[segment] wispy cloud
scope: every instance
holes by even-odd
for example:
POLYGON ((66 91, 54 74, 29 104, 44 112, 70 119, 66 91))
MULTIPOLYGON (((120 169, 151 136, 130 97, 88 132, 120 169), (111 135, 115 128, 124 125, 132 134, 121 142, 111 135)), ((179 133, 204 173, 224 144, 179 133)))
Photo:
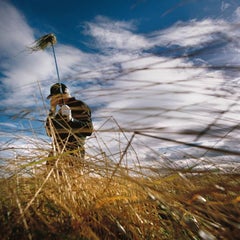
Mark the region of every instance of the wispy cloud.
POLYGON ((211 41, 216 40, 217 36, 215 35, 222 32, 228 32, 231 27, 231 25, 223 20, 205 19, 201 21, 193 20, 189 22, 180 22, 167 29, 155 32, 153 36, 155 35, 153 43, 155 45, 163 45, 167 46, 172 45, 178 46, 177 45, 185 47, 189 47, 203 45, 211 41))
POLYGON ((1 57, 14 57, 25 48, 26 44, 29 44, 34 41, 33 32, 33 31, 28 25, 25 18, 24 17, 16 8, 5 1, 1 1, 0 4, 0 29, 1 33, 0 38, 1 42, 0 47, 1 53, 1 57))
POLYGON ((134 33, 136 27, 133 22, 115 21, 108 18, 102 16, 98 16, 94 21, 85 23, 85 34, 89 35, 94 38, 94 43, 96 46, 104 51, 110 50, 131 51, 140 51, 149 47, 149 43, 147 39, 143 36, 139 34, 134 33))
POLYGON ((4 127, 17 128, 17 125, 12 123, 7 123, 4 122, 0 123, 0 125, 4 127))

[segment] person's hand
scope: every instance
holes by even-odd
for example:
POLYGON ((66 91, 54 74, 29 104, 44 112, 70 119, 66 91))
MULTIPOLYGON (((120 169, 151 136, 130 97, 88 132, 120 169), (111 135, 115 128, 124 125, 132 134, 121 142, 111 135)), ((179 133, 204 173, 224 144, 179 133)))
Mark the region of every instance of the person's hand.
POLYGON ((61 94, 56 94, 58 95, 53 95, 50 100, 50 104, 51 108, 52 108, 56 109, 57 105, 63 102, 63 95, 61 94))
POLYGON ((67 121, 71 121, 72 119, 72 115, 70 107, 67 105, 62 105, 61 110, 60 108, 60 112, 62 116, 67 118, 67 121))
POLYGON ((54 118, 56 110, 55 108, 51 107, 50 111, 49 109, 49 114, 48 115, 50 118, 54 118))

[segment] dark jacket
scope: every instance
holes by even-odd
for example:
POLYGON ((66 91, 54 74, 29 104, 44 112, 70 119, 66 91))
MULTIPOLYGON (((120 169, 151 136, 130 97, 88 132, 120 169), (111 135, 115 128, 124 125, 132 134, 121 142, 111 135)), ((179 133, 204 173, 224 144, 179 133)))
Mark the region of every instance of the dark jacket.
POLYGON ((91 135, 93 131, 93 128, 91 116, 91 111, 87 104, 79 100, 77 100, 73 97, 66 100, 64 103, 70 107, 72 114, 72 120, 68 122, 59 112, 54 116, 50 116, 47 118, 46 125, 46 130, 48 135, 52 137, 52 132, 53 130, 56 135, 57 139, 61 138, 60 139, 65 141, 67 139, 72 142, 73 141, 78 140, 75 138, 81 137, 79 138, 84 138, 91 135))

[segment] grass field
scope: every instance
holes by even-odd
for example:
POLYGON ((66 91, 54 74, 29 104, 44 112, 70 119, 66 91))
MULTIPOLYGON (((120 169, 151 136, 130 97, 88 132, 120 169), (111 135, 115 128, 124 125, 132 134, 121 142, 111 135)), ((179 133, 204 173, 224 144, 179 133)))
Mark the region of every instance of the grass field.
POLYGON ((173 170, 162 176, 154 174, 133 174, 125 168, 113 163, 107 166, 88 158, 83 165, 68 166, 67 162, 71 157, 65 156, 57 159, 55 167, 46 168, 45 164, 38 167, 36 172, 29 177, 19 172, 7 178, 1 178, 0 207, 0 239, 59 239, 69 240, 92 239, 140 239, 144 240, 151 239, 176 239, 180 240, 195 239, 213 240, 218 239, 239 239, 240 233, 240 174, 235 173, 209 172, 196 173, 189 171, 181 171, 173 170))

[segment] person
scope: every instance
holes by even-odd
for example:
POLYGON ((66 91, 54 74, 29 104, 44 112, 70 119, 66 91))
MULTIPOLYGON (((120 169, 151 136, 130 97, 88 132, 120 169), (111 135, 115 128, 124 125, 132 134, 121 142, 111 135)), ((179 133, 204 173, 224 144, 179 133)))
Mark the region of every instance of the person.
MULTIPOLYGON (((87 104, 80 100, 78 100, 74 97, 71 96, 69 90, 65 84, 61 83, 57 83, 52 85, 50 89, 50 95, 46 98, 50 100, 50 111, 46 121, 46 131, 48 136, 52 137, 55 150, 58 154, 65 153, 80 157, 83 160, 85 156, 85 143, 86 137, 91 135, 93 131, 93 126, 91 116, 91 110, 87 104), (57 112, 57 107, 59 109, 57 112)), ((47 161, 47 166, 49 163, 47 161)))

